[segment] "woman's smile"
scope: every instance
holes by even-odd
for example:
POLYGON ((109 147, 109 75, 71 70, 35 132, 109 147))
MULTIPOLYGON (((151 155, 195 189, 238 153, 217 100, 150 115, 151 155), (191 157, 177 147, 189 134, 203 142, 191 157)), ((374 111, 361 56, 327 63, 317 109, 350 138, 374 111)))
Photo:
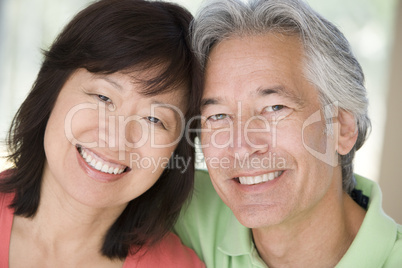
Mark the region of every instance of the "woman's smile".
POLYGON ((127 171, 128 167, 123 165, 110 162, 102 158, 95 153, 90 150, 79 145, 76 145, 78 151, 82 157, 87 163, 92 168, 104 173, 109 174, 115 174, 113 175, 121 174, 126 171, 127 171))

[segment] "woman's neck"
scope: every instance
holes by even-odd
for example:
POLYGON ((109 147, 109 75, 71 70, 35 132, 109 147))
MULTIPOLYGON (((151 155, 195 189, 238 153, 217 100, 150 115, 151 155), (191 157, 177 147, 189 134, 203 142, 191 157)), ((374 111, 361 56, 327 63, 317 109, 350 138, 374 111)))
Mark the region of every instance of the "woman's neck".
MULTIPOLYGON (((40 203, 37 212, 33 218, 14 217, 12 233, 12 243, 19 248, 26 246, 35 248, 29 249, 33 252, 37 251, 38 256, 42 256, 48 260, 53 260, 56 262, 70 256, 69 261, 70 264, 82 263, 80 259, 84 260, 89 258, 93 260, 103 260, 108 261, 108 259, 100 254, 106 232, 119 216, 125 208, 126 204, 119 207, 103 208, 92 208, 79 203, 71 197, 65 194, 56 184, 48 183, 44 180, 41 191, 40 203), (18 243, 18 241, 25 241, 25 245, 18 243), (72 255, 78 262, 73 262, 72 255)), ((12 248, 10 244, 10 253, 12 248)))

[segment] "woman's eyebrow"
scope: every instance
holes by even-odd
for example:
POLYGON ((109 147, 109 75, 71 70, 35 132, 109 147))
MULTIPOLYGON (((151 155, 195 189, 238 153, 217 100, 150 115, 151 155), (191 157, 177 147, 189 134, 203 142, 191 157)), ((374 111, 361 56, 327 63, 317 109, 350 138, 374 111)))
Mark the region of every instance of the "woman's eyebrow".
POLYGON ((181 110, 179 108, 172 104, 161 102, 162 101, 153 100, 151 103, 152 106, 154 106, 171 110, 172 111, 175 113, 177 113, 178 110, 181 110))
POLYGON ((95 79, 100 79, 105 81, 109 83, 110 84, 119 91, 123 91, 124 89, 124 87, 117 81, 112 78, 108 77, 110 76, 100 75, 95 75, 95 79))
POLYGON ((182 115, 180 114, 181 110, 177 107, 174 105, 167 103, 162 102, 160 101, 154 100, 151 102, 151 106, 154 106, 158 108, 164 108, 170 110, 172 112, 173 112, 174 117, 178 118, 180 120, 182 117, 182 115), (179 110, 180 112, 178 112, 179 110))

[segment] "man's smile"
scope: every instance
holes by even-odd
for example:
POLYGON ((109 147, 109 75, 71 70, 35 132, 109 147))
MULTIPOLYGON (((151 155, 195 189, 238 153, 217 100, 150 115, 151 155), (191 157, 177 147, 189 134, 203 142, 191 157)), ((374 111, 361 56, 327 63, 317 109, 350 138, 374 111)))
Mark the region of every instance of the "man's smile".
POLYGON ((283 172, 284 171, 274 171, 276 172, 272 172, 256 176, 245 176, 237 177, 239 181, 242 185, 252 185, 261 183, 274 180, 276 178, 280 176, 283 172))

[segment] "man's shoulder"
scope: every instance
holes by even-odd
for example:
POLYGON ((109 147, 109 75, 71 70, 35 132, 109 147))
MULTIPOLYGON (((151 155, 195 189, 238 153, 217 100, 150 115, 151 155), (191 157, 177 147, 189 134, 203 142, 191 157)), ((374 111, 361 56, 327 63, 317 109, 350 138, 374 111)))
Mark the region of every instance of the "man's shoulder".
POLYGON ((190 215, 195 214, 199 217, 198 221, 206 221, 211 218, 220 215, 222 216, 222 211, 228 212, 230 211, 228 207, 224 204, 215 190, 210 179, 208 172, 203 170, 197 170, 195 173, 195 178, 194 191, 192 196, 188 204, 186 204, 182 210, 182 214, 190 215))
POLYGON ((196 170, 195 173, 195 188, 199 188, 199 187, 203 188, 207 188, 209 190, 213 189, 212 183, 210 179, 209 173, 205 170, 196 170))
POLYGON ((384 212, 382 208, 382 194, 379 185, 374 181, 365 178, 361 176, 355 175, 357 183, 355 189, 360 190, 360 195, 368 198, 367 203, 368 204, 366 216, 353 244, 349 250, 351 259, 347 260, 356 260, 360 259, 360 264, 365 263, 373 265, 376 263, 382 267, 402 267, 402 226, 398 224, 386 214, 384 212))
POLYGON ((204 187, 208 188, 213 189, 212 183, 210 179, 209 173, 205 170, 196 170, 195 173, 195 187, 204 187))
POLYGON ((373 186, 375 189, 377 185, 378 186, 375 182, 362 176, 355 174, 354 177, 356 179, 356 183, 355 190, 359 190, 363 192, 361 193, 369 197, 373 194, 373 186))
POLYGON ((398 225, 397 229, 397 237, 393 248, 386 261, 386 262, 383 267, 385 268, 402 267, 402 225, 398 225))
POLYGON ((183 208, 180 216, 174 228, 174 232, 181 238, 183 244, 193 249, 205 263, 207 267, 227 267, 235 265, 235 267, 251 267, 252 263, 259 260, 258 256, 253 245, 252 238, 250 230, 239 223, 228 206, 224 203, 216 192, 213 186, 207 171, 197 170, 195 176, 195 186, 193 196, 187 207, 183 208))
POLYGON ((402 267, 402 225, 398 225, 397 239, 395 242, 394 248, 392 249, 391 253, 388 258, 386 263, 385 263, 384 267, 402 267))
POLYGON ((184 206, 177 222, 174 227, 174 231, 180 238, 185 245, 193 249, 203 261, 205 259, 214 260, 216 256, 218 247, 226 233, 228 222, 231 218, 232 213, 229 208, 225 205, 216 192, 210 180, 208 172, 196 170, 194 191, 189 203, 184 206))
POLYGON ((197 194, 202 191, 203 195, 200 195, 201 197, 204 196, 205 192, 213 194, 217 196, 216 192, 213 186, 208 172, 204 170, 196 170, 195 175, 195 179, 194 194, 198 195, 197 194))
POLYGON ((398 224, 398 233, 397 240, 402 242, 402 225, 400 224, 398 224))

